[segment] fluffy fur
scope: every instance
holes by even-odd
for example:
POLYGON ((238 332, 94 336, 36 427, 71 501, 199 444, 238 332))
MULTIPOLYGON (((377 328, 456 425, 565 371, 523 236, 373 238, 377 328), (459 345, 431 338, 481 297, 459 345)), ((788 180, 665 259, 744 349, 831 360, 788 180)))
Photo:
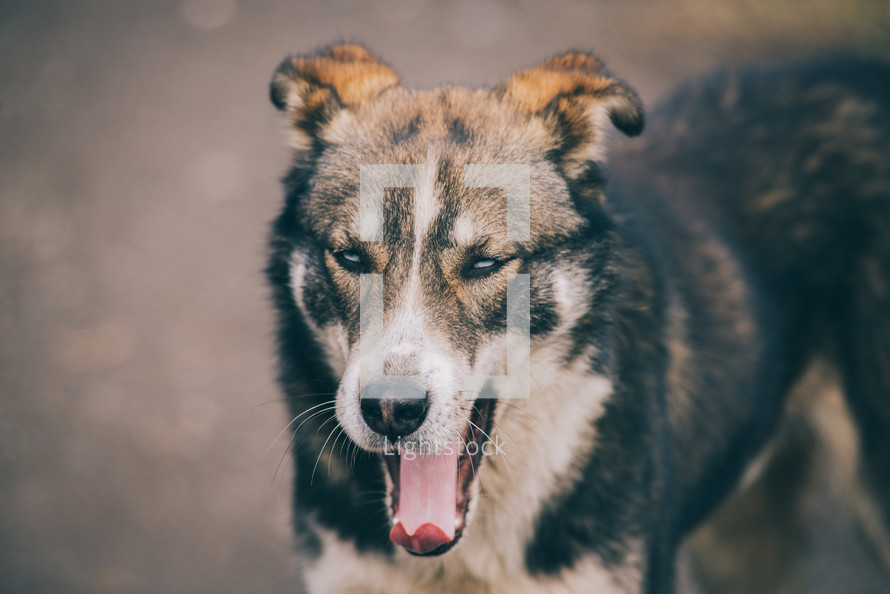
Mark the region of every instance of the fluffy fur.
POLYGON ((677 552, 686 537, 767 460, 793 385, 815 359, 837 370, 858 437, 856 485, 878 550, 887 551, 886 529, 890 524, 890 341, 890 70, 885 65, 849 60, 721 72, 688 85, 651 113, 644 135, 613 152, 605 176, 606 127, 637 136, 645 120, 638 96, 591 54, 571 52, 514 75, 496 89, 406 90, 391 69, 362 48, 348 44, 285 60, 273 76, 271 99, 286 114, 295 155, 285 181, 285 206, 273 226, 268 272, 279 322, 280 379, 294 417, 292 448, 296 465, 294 510, 303 588, 310 592, 672 592, 677 552), (467 375, 503 373, 507 277, 517 273, 530 275, 531 398, 495 401, 488 429, 475 437, 502 442, 503 452, 478 460, 461 538, 451 550, 435 557, 414 557, 389 541, 392 480, 385 469, 382 437, 366 425, 359 410, 360 273, 384 275, 384 373, 416 376, 429 393, 429 412, 411 438, 440 442, 462 433, 482 402, 464 391, 467 375), (463 173, 467 164, 522 164, 531 172, 529 241, 506 241, 505 192, 495 187, 468 187, 463 173), (416 188, 389 188, 376 224, 382 241, 362 241, 358 213, 362 165, 409 164, 424 168, 416 188), (480 276, 470 266, 487 258, 497 266, 480 276))

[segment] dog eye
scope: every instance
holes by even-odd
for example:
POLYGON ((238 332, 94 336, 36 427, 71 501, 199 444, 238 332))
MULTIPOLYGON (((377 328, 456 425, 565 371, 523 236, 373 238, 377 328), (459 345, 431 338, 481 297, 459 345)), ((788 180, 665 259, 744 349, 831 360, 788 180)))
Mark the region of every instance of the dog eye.
POLYGON ((364 260, 360 254, 351 250, 345 250, 341 251, 335 252, 333 254, 337 262, 346 270, 355 273, 361 273, 365 271, 365 264, 364 260))
POLYGON ((482 278, 490 275, 496 272, 503 266, 503 262, 492 258, 473 258, 468 261, 464 267, 462 273, 465 278, 470 279, 482 278))

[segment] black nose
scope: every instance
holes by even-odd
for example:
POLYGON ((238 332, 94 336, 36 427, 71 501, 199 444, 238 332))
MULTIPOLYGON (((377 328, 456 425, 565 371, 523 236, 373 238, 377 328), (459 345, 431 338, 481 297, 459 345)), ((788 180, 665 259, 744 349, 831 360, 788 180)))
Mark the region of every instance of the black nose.
POLYGON ((425 419, 429 405, 429 393, 416 382, 393 378, 392 380, 382 380, 369 383, 361 387, 361 410, 364 420, 372 430, 393 440, 411 434, 419 428, 425 419))

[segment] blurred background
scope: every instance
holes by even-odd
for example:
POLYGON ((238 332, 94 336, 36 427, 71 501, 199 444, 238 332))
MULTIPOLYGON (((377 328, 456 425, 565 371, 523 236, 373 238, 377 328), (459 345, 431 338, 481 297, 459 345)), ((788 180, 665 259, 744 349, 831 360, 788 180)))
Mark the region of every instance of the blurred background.
MULTIPOLYGON (((337 40, 364 41, 400 72, 406 85, 428 87, 441 83, 494 84, 518 69, 566 48, 593 48, 651 104, 682 79, 721 63, 792 57, 837 50, 890 57, 890 3, 885 0, 601 0, 596 2, 512 0, 219 0, 97 1, 0 0, 0 592, 292 592, 288 461, 275 473, 286 448, 286 438, 268 448, 288 420, 273 381, 272 321, 263 278, 265 231, 281 200, 278 181, 289 161, 280 122, 266 95, 269 76, 283 56, 337 40)), ((833 568, 809 577, 813 592, 882 592, 866 553, 847 544, 850 529, 839 522, 813 543, 817 566, 833 568)))

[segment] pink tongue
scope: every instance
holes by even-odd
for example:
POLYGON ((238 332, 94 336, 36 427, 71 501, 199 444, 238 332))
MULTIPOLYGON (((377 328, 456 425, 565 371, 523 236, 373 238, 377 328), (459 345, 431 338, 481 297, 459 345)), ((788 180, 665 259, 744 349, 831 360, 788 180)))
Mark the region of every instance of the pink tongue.
POLYGON ((399 505, 397 512, 399 522, 392 529, 390 537, 394 542, 416 553, 426 553, 453 540, 455 535, 455 516, 457 495, 458 443, 440 449, 439 454, 422 455, 402 449, 400 463, 399 505))

